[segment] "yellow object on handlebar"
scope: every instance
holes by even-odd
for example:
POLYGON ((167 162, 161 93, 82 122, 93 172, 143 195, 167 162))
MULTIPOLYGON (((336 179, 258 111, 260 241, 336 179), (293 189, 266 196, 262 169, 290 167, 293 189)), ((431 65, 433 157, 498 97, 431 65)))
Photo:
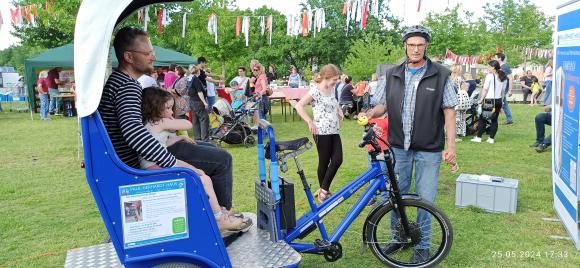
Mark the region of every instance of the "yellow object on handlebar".
POLYGON ((359 126, 366 126, 368 123, 368 117, 366 116, 359 116, 357 122, 359 126))

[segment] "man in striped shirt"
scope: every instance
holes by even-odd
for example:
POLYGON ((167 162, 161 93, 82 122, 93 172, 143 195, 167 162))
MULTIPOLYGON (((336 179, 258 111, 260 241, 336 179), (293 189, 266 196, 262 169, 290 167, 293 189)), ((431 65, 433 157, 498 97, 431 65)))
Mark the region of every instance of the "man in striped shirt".
POLYGON ((115 37, 114 46, 119 64, 118 70, 113 71, 105 85, 98 109, 117 154, 124 163, 135 168, 139 168, 139 157, 152 162, 163 168, 178 166, 192 169, 200 176, 210 176, 220 205, 230 209, 232 205, 232 159, 230 154, 220 149, 202 144, 193 144, 185 142, 179 142, 167 148, 160 144, 143 125, 141 112, 142 88, 137 79, 143 75, 153 72, 153 63, 156 59, 152 45, 146 32, 132 27, 126 27, 119 30, 115 37))

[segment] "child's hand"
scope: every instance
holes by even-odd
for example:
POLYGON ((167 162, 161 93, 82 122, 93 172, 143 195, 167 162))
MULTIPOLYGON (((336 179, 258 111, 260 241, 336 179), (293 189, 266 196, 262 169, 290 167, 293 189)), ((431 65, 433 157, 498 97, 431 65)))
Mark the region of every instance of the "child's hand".
POLYGON ((317 128, 313 121, 309 121, 308 124, 309 129, 311 134, 314 135, 318 134, 317 133, 317 128))
POLYGON ((189 137, 180 136, 181 140, 192 144, 196 144, 196 142, 192 139, 189 137))

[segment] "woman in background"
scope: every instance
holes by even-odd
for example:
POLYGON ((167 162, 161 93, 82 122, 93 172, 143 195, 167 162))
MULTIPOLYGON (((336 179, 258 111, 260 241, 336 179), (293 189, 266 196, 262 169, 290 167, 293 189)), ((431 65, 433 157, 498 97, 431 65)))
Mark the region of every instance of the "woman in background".
POLYGON ((294 66, 292 66, 291 74, 290 75, 288 79, 288 84, 290 88, 297 88, 301 86, 301 79, 300 75, 299 75, 296 67, 294 66))

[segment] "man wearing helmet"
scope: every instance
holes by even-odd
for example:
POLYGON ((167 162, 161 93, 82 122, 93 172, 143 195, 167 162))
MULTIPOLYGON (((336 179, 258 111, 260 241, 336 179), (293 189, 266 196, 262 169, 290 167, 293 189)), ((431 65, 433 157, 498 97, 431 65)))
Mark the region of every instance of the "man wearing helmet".
MULTIPOLYGON (((427 48, 431 38, 430 30, 420 25, 415 25, 405 29, 402 40, 407 56, 404 62, 386 71, 385 98, 365 114, 370 118, 387 113, 389 122, 388 139, 396 159, 395 172, 399 177, 399 186, 402 193, 409 193, 413 171, 415 167, 415 189, 417 194, 427 201, 434 202, 437 190, 440 163, 442 159, 446 162, 452 164, 456 163, 455 146, 455 107, 457 103, 456 93, 450 80, 450 71, 445 67, 430 60, 426 55, 427 48), (448 138, 448 149, 444 151, 445 141, 445 132, 448 138)), ((431 230, 431 219, 424 211, 419 211, 418 220, 419 226, 428 226, 422 229, 423 234, 421 243, 415 247, 412 262, 419 263, 429 260, 429 238, 431 230)), ((389 243, 382 249, 387 255, 397 251, 403 247, 401 243, 389 243)))

